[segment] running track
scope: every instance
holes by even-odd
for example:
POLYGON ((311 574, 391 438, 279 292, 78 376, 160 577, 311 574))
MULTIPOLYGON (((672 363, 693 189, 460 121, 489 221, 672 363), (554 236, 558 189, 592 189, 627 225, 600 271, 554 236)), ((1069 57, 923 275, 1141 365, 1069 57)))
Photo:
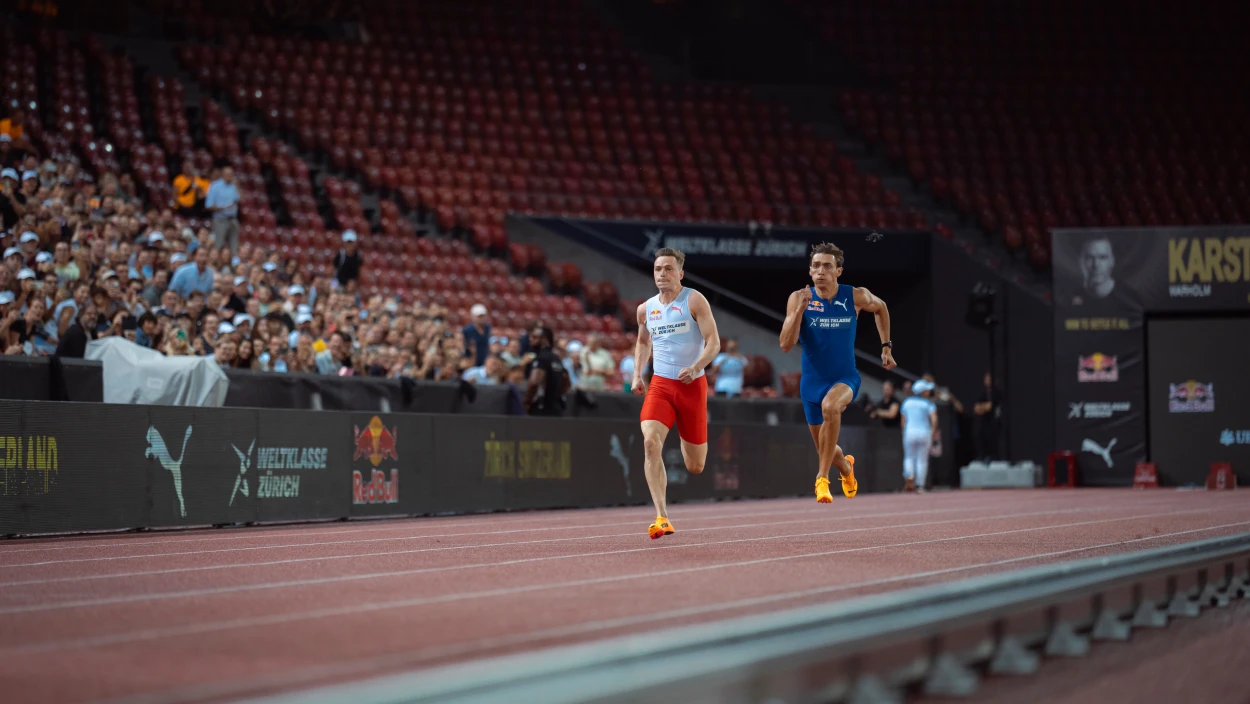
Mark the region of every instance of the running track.
POLYGON ((459 661, 841 599, 1046 563, 1117 553, 1250 531, 1250 493, 1105 490, 1036 490, 838 497, 830 507, 805 499, 678 505, 670 512, 678 533, 653 542, 645 534, 652 512, 642 507, 390 521, 7 541, 0 544, 0 687, 6 702, 202 702, 291 689, 459 661))

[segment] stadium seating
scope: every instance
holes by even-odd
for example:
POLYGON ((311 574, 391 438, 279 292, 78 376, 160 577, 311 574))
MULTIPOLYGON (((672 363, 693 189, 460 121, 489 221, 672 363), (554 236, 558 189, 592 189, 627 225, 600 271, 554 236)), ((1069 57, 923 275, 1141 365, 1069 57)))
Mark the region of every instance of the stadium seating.
POLYGON ((1224 13, 1176 9, 1163 13, 1106 4, 1067 2, 1007 6, 987 0, 916 4, 900 0, 872 3, 802 1, 795 4, 832 45, 850 57, 882 89, 846 91, 839 100, 846 122, 885 150, 901 169, 1015 251, 1024 247, 1036 269, 1048 267, 1050 228, 1226 224, 1247 222, 1250 173, 1244 92, 1235 76, 1246 76, 1247 58, 1224 13), (1179 46, 1174 21, 1204 38, 1201 46, 1179 46))

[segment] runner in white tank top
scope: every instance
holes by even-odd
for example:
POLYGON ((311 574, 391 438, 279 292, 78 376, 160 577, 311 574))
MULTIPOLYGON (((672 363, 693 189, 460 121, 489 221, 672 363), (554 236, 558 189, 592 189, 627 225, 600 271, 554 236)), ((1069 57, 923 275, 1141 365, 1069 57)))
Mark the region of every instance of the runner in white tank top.
POLYGON ((646 479, 657 511, 657 520, 648 527, 649 536, 654 539, 675 532, 666 511, 667 476, 662 457, 664 442, 672 426, 677 425, 685 467, 694 475, 702 472, 707 456, 707 383, 704 371, 719 352, 719 334, 708 302, 702 294, 682 286, 684 254, 666 247, 656 252, 653 273, 659 294, 639 306, 636 313, 639 330, 635 353, 634 377, 631 386, 632 393, 645 396, 640 418, 644 442, 646 479), (650 357, 654 372, 649 388, 641 377, 650 357))

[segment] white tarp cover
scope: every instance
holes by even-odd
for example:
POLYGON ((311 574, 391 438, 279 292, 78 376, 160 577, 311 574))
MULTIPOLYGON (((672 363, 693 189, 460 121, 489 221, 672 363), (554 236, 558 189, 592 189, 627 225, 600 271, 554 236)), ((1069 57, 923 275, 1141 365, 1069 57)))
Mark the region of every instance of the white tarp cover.
POLYGON ((108 403, 218 407, 224 405, 229 383, 228 378, 212 357, 184 356, 169 357, 119 337, 110 337, 89 341, 84 358, 103 362, 104 402, 108 403))

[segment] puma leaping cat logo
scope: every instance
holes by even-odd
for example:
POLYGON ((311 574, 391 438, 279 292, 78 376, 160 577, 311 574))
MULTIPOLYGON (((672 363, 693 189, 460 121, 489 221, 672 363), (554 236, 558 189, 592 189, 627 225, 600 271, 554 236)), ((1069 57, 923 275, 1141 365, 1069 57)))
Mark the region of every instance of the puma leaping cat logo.
POLYGON ((833 300, 832 303, 834 305, 840 306, 846 311, 848 310, 847 306, 845 302, 840 300, 833 300))
POLYGON ((1098 455, 1104 460, 1108 468, 1112 468, 1113 464, 1111 457, 1111 450, 1117 442, 1118 438, 1112 438, 1106 447, 1104 448, 1092 440, 1087 438, 1082 442, 1082 451, 1098 455))
POLYGON ((179 459, 175 461, 172 457, 161 435, 154 427, 150 427, 146 435, 146 439, 149 445, 144 455, 149 459, 156 458, 163 467, 171 473, 179 503, 180 515, 185 518, 186 512, 182 489, 181 467, 185 454, 186 445, 192 433, 193 426, 189 425, 186 430, 179 459))
MULTIPOLYGON (((618 435, 613 434, 610 441, 610 456, 618 462, 622 468, 626 487, 627 495, 632 497, 632 488, 629 481, 630 469, 630 461, 624 450, 618 435)), ((634 436, 630 435, 630 446, 632 447, 634 436)))

